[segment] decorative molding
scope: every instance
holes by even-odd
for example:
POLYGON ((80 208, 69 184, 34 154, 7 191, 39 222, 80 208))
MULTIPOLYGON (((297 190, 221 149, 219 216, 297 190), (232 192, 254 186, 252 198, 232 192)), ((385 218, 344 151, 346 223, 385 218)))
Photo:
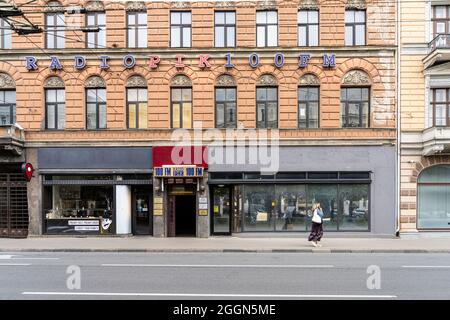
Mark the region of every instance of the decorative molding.
POLYGON ((105 11, 103 3, 100 1, 89 1, 85 6, 86 11, 93 12, 100 12, 105 11))
POLYGON ((190 2, 186 1, 171 1, 170 4, 171 9, 186 9, 191 7, 191 6, 190 2))
POLYGON ((218 1, 216 2, 215 3, 215 7, 218 8, 235 8, 235 2, 229 1, 218 1))
POLYGON ((185 87, 192 86, 192 82, 191 81, 187 76, 183 75, 176 75, 171 81, 171 86, 174 87, 185 87))
POLYGON ((269 74, 264 74, 266 75, 263 75, 257 80, 256 85, 260 85, 267 86, 265 85, 274 86, 278 85, 278 83, 275 77, 269 74))
POLYGON ((344 85, 369 85, 371 84, 369 76, 364 72, 360 70, 351 70, 344 76, 341 83, 344 85))
POLYGON ((132 76, 127 80, 126 87, 147 87, 147 82, 142 76, 134 75, 136 76, 132 76))
POLYGON ((15 82, 11 76, 5 73, 0 73, 0 89, 14 89, 15 87, 15 82))
POLYGON ((54 76, 52 77, 47 78, 44 84, 44 87, 47 88, 64 88, 65 86, 64 82, 60 77, 54 76))
POLYGON ((320 81, 315 75, 311 74, 306 74, 300 78, 300 85, 305 86, 318 86, 320 85, 320 81))
POLYGON ((347 9, 351 9, 364 10, 366 9, 366 1, 364 0, 348 0, 345 8, 347 9))
POLYGON ((319 10, 318 0, 300 0, 299 7, 300 9, 307 10, 319 10))
POLYGON ((216 81, 216 86, 236 86, 236 83, 233 77, 229 75, 225 74, 220 76, 219 76, 216 81))
POLYGON ((105 82, 104 81, 101 77, 97 76, 91 76, 86 80, 85 85, 86 88, 106 88, 105 82))
POLYGON ((275 0, 259 0, 257 3, 256 7, 259 11, 260 10, 277 9, 277 1, 275 0))
POLYGON ((63 6, 60 2, 56 1, 50 1, 44 9, 44 12, 64 12, 65 10, 63 6))
POLYGON ((130 1, 126 3, 126 11, 147 11, 147 8, 145 2, 135 1, 130 1))

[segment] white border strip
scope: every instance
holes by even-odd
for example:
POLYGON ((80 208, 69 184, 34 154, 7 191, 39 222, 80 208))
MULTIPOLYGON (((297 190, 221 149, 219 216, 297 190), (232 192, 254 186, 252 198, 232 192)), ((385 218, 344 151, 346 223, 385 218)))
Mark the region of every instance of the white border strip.
POLYGON ((185 268, 313 268, 311 269, 320 268, 334 268, 334 265, 225 265, 213 264, 208 265, 198 264, 101 264, 102 267, 152 267, 156 268, 161 267, 166 268, 180 268, 178 267, 185 268))

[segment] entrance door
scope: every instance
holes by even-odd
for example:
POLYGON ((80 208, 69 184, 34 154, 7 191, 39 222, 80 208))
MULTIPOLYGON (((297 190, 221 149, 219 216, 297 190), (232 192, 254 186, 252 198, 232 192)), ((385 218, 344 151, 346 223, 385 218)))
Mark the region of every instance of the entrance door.
POLYGON ((28 215, 27 192, 27 182, 21 173, 0 173, 0 237, 27 237, 28 233, 28 215))
POLYGON ((152 192, 150 188, 135 188, 133 194, 133 234, 138 235, 152 235, 153 228, 152 224, 153 220, 151 205, 151 192, 152 192))
POLYGON ((175 197, 175 236, 196 236, 196 197, 192 195, 180 195, 175 197))
POLYGON ((213 204, 212 207, 212 228, 213 234, 222 234, 227 235, 231 234, 231 214, 232 210, 231 201, 231 186, 214 186, 212 193, 213 204))

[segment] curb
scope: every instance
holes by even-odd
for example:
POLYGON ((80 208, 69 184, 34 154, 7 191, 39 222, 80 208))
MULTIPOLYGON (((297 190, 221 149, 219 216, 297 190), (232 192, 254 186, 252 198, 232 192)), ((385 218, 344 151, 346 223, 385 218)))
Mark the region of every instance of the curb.
POLYGON ((432 249, 428 250, 424 249, 329 249, 325 248, 319 249, 312 248, 290 249, 97 249, 75 248, 66 248, 62 249, 56 248, 12 248, 10 249, 0 248, 0 252, 41 252, 82 253, 93 253, 97 252, 112 253, 296 253, 333 254, 337 253, 342 254, 355 253, 359 254, 368 253, 382 253, 386 254, 405 253, 421 254, 428 253, 438 254, 436 253, 448 254, 450 253, 450 249, 432 249))

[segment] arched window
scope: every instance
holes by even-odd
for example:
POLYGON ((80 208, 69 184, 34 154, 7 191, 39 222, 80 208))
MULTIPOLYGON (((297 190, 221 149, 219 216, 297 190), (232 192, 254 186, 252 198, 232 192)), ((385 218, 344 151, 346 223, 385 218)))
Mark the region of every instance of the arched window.
POLYGON ((171 128, 192 128, 192 85, 191 80, 187 77, 183 75, 177 75, 172 79, 171 84, 171 128))
POLYGON ((86 125, 87 129, 107 129, 107 116, 106 93, 106 87, 105 83, 101 77, 97 76, 92 76, 85 81, 86 98, 86 125))
POLYGON ((127 81, 126 85, 127 95, 127 124, 128 128, 133 129, 142 129, 148 127, 148 107, 147 82, 143 77, 139 76, 131 76, 127 81))
POLYGON ((16 123, 16 99, 15 82, 12 77, 5 73, 0 73, 0 125, 10 125, 16 123))
POLYGON ((437 165, 423 170, 419 176, 418 183, 418 210, 417 229, 450 229, 450 164, 448 165, 437 165))
POLYGON ((99 28, 99 31, 91 32, 86 32, 86 48, 106 48, 106 16, 104 7, 102 1, 92 1, 86 4, 86 28, 99 28))
POLYGON ((256 101, 257 123, 257 128, 278 128, 278 86, 276 78, 273 76, 268 74, 264 74, 258 79, 256 83, 256 101))
POLYGON ((46 39, 46 48, 51 49, 60 49, 64 48, 65 38, 64 40, 65 35, 64 31, 65 27, 64 8, 58 1, 52 1, 47 4, 45 17, 46 39))
POLYGON ((216 128, 236 128, 236 116, 237 110, 236 106, 237 102, 237 90, 236 83, 233 77, 229 75, 222 75, 217 78, 215 86, 215 116, 216 128))
POLYGON ((315 76, 311 74, 306 74, 300 78, 299 86, 298 91, 298 124, 299 128, 319 128, 319 104, 320 80, 315 76))
POLYGON ((371 87, 370 77, 364 71, 358 70, 351 70, 343 76, 341 84, 341 127, 349 127, 368 128, 370 125, 370 85, 371 87))
POLYGON ((45 92, 45 119, 46 129, 53 129, 60 130, 65 128, 65 94, 64 83, 62 79, 55 76, 47 78, 44 84, 45 92))

